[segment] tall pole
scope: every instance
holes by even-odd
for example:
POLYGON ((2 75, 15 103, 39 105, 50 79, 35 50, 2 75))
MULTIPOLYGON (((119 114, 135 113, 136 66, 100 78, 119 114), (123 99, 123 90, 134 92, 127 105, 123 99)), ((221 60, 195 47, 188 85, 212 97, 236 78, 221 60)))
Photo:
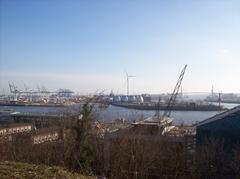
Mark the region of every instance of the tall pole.
POLYGON ((129 77, 127 73, 127 96, 129 96, 129 77))
POLYGON ((127 71, 126 73, 127 79, 127 96, 129 96, 129 79, 133 77, 137 77, 135 76, 128 75, 127 71))
POLYGON ((219 92, 218 100, 219 104, 219 109, 221 106, 221 92, 219 92))
POLYGON ((214 94, 214 89, 212 84, 212 88, 211 92, 212 96, 212 100, 213 100, 214 94))

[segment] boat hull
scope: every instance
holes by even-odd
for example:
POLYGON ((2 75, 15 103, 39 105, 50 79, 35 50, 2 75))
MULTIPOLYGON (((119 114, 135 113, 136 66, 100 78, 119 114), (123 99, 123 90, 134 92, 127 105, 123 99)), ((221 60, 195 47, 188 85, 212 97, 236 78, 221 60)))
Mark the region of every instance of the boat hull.
MULTIPOLYGON (((170 110, 181 111, 218 111, 227 110, 221 106, 211 105, 212 104, 206 105, 187 105, 183 104, 185 105, 175 105, 169 108, 170 110)), ((161 106, 155 105, 138 104, 122 103, 111 103, 111 105, 121 107, 132 109, 141 110, 166 110, 167 108, 167 106, 165 105, 159 105, 161 106)))

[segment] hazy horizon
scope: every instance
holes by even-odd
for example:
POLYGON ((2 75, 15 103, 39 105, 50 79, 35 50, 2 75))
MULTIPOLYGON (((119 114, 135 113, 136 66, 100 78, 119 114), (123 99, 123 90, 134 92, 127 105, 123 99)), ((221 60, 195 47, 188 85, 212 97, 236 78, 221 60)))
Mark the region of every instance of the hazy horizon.
POLYGON ((238 81, 240 60, 240 1, 235 0, 223 1, 212 0, 194 1, 116 1, 36 1, 0 0, 0 92, 8 90, 8 81, 13 81, 20 89, 24 90, 24 84, 34 90, 39 85, 43 85, 49 90, 55 90, 61 88, 68 88, 83 93, 93 93, 99 90, 113 91, 117 93, 126 93, 126 80, 125 71, 137 77, 130 79, 130 94, 147 93, 156 94, 169 92, 173 90, 179 74, 184 65, 189 64, 182 85, 183 92, 210 92, 213 85, 215 92, 223 92, 240 93, 240 85, 238 81))

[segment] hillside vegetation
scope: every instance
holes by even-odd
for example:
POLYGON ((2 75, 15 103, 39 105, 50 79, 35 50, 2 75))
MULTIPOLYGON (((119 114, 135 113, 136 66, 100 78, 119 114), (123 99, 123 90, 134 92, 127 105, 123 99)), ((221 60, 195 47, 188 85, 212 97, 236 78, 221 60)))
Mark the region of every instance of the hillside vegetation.
POLYGON ((24 163, 13 162, 5 161, 1 161, 0 164, 0 175, 2 179, 15 178, 20 179, 37 178, 41 179, 42 178, 53 178, 57 179, 59 178, 63 179, 65 178, 70 179, 68 178, 85 179, 92 179, 95 177, 86 176, 75 173, 72 173, 60 167, 51 167, 44 165, 36 165, 24 163))

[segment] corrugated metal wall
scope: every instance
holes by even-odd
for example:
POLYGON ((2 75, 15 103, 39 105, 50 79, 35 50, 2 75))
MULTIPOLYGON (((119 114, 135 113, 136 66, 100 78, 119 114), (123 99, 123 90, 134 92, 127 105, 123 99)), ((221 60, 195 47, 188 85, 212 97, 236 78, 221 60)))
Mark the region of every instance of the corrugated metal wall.
POLYGON ((227 116, 224 118, 211 122, 198 126, 197 127, 197 145, 200 145, 206 142, 207 139, 213 139, 220 140, 224 140, 225 144, 226 145, 228 145, 232 146, 238 143, 240 143, 240 111, 239 111, 235 113, 227 116))

